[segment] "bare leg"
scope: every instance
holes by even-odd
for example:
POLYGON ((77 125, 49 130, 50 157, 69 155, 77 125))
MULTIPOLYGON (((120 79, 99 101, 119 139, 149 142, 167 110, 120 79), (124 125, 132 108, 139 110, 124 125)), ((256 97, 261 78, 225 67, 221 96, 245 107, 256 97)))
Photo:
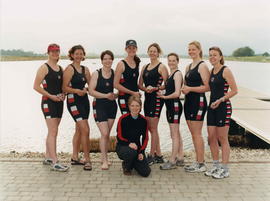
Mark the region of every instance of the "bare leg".
POLYGON ((90 131, 89 127, 88 120, 81 120, 76 123, 78 126, 81 136, 81 141, 83 149, 85 161, 88 162, 90 161, 90 156, 89 151, 90 151, 89 134, 90 131))
POLYGON ((80 151, 81 137, 78 125, 76 123, 75 126, 75 133, 73 137, 72 144, 73 144, 73 148, 72 159, 77 160, 78 160, 79 157, 78 154, 80 151))
POLYGON ((203 122, 201 121, 192 121, 188 120, 187 123, 190 131, 192 135, 192 138, 195 149, 196 155, 196 159, 199 163, 203 163, 204 161, 204 142, 202 136, 202 130, 203 122))
POLYGON ((151 144, 150 155, 154 156, 155 152, 157 156, 161 156, 160 143, 158 131, 158 126, 159 118, 157 118, 147 117, 147 118, 149 125, 149 130, 151 134, 151 144))
POLYGON ((179 145, 180 139, 179 124, 175 124, 171 123, 172 124, 169 124, 171 134, 172 144, 172 153, 170 159, 171 162, 174 163, 175 163, 179 150, 180 143, 179 145))
POLYGON ((209 126, 207 127, 208 131, 208 140, 212 156, 213 160, 218 161, 219 159, 219 148, 217 134, 218 136, 217 131, 217 127, 215 126, 209 126))
POLYGON ((230 152, 230 147, 228 139, 228 136, 229 126, 225 126, 223 127, 217 127, 218 139, 221 145, 222 153, 222 164, 228 164, 229 160, 230 152))

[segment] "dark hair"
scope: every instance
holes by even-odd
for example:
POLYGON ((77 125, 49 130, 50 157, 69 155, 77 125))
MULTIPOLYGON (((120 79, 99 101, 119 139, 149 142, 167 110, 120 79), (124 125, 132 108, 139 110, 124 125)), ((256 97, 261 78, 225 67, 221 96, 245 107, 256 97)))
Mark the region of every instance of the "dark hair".
MULTIPOLYGON (((82 50, 85 57, 85 55, 86 55, 85 51, 83 47, 84 46, 78 45, 73 46, 69 51, 68 54, 69 59, 72 61, 74 60, 71 55, 75 53, 76 50, 82 50)), ((85 60, 85 58, 84 56, 83 60, 85 60)))
POLYGON ((179 56, 175 53, 169 53, 167 56, 168 59, 170 56, 175 56, 178 62, 179 62, 179 56))
POLYGON ((193 41, 188 44, 190 45, 194 45, 196 48, 200 50, 200 51, 199 55, 202 60, 203 54, 201 44, 197 41, 193 41))
POLYGON ((108 50, 106 50, 102 52, 100 56, 100 59, 103 60, 105 55, 109 55, 113 61, 114 59, 114 53, 113 55, 112 51, 108 50))
POLYGON ((141 59, 136 55, 134 56, 134 60, 137 66, 138 65, 139 65, 141 61, 141 59))
POLYGON ((152 44, 148 46, 148 52, 151 47, 155 47, 158 51, 159 55, 163 54, 162 53, 162 51, 159 45, 160 44, 154 43, 152 43, 152 44))
POLYGON ((223 54, 220 48, 218 47, 211 47, 210 49, 209 47, 209 52, 212 50, 214 50, 218 52, 221 57, 220 64, 224 65, 224 59, 223 54))

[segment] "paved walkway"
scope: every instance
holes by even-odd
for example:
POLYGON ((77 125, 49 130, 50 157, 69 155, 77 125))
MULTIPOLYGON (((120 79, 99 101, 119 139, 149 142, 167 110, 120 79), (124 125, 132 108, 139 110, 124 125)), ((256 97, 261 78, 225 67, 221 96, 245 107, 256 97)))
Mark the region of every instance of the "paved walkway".
POLYGON ((182 168, 168 171, 160 171, 158 165, 152 166, 152 172, 149 178, 143 178, 134 173, 132 176, 123 176, 121 169, 121 163, 114 162, 109 171, 100 171, 100 163, 94 163, 93 171, 89 172, 83 171, 81 166, 72 167, 68 173, 62 173, 50 171, 48 166, 44 166, 39 162, 0 162, 0 200, 6 201, 11 200, 26 200, 39 201, 44 200, 49 201, 53 200, 96 201, 138 201, 142 200, 151 201, 187 201, 211 201, 209 200, 218 201, 250 201, 270 201, 270 163, 234 163, 230 165, 231 171, 231 175, 228 179, 218 180, 206 177, 202 174, 185 173, 182 168))

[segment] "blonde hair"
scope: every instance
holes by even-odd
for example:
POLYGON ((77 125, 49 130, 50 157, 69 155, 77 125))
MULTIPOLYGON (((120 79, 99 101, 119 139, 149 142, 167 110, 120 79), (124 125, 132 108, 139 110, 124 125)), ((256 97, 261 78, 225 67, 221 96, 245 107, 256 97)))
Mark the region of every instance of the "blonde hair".
POLYGON ((194 45, 197 49, 201 50, 200 51, 199 55, 201 59, 203 56, 202 50, 200 42, 196 41, 193 41, 188 44, 190 45, 194 45))
POLYGON ((142 106, 142 102, 140 98, 136 96, 130 96, 128 100, 128 106, 130 106, 133 101, 137 102, 140 106, 141 108, 142 106))

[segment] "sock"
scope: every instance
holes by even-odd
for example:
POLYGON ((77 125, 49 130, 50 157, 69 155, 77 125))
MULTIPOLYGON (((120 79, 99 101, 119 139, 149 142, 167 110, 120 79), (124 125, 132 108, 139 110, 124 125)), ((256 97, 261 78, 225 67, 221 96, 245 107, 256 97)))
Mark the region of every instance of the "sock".
POLYGON ((213 166, 216 167, 220 167, 220 163, 219 160, 213 160, 213 166))
POLYGON ((227 172, 229 169, 228 170, 228 165, 226 164, 222 164, 222 168, 227 172))

